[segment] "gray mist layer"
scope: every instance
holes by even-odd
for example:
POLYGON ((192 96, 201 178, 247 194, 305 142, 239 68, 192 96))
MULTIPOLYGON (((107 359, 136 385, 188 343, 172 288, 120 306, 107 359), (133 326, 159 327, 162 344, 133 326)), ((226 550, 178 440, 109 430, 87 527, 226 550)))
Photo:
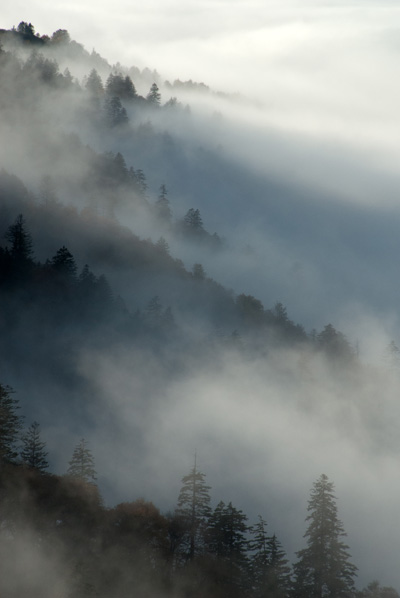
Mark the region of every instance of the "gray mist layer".
MULTIPOLYGON (((68 102, 62 94, 40 98, 41 114, 27 112, 25 121, 1 121, 1 138, 9 140, 0 150, 0 165, 23 180, 39 197, 42 177, 51 176, 58 188, 58 201, 81 209, 90 207, 90 198, 75 192, 89 165, 63 152, 64 134, 75 133, 98 152, 122 152, 128 165, 143 169, 147 176, 149 201, 155 202, 160 184, 166 183, 174 218, 180 218, 192 207, 200 209, 206 229, 225 238, 225 248, 216 254, 175 237, 137 208, 132 211, 128 197, 113 206, 113 216, 141 238, 166 236, 172 255, 189 267, 201 262, 207 274, 238 293, 253 294, 268 307, 281 300, 288 309, 290 317, 310 330, 331 322, 358 345, 362 362, 371 364, 369 373, 349 382, 331 374, 326 364, 297 351, 277 352, 267 360, 244 362, 228 351, 214 368, 207 363, 186 364, 190 374, 167 378, 154 357, 123 347, 82 350, 75 369, 96 398, 92 405, 78 407, 80 397, 74 397, 74 410, 58 411, 69 391, 50 384, 32 386, 34 371, 22 377, 17 369, 3 368, 1 381, 13 385, 26 411, 32 398, 40 406, 38 415, 56 468, 61 474, 77 439, 83 435, 90 440, 104 497, 109 504, 144 496, 165 510, 174 507, 181 477, 190 469, 195 448, 215 500, 231 501, 254 517, 261 512, 292 558, 302 546, 307 497, 313 481, 324 471, 335 483, 339 509, 354 560, 360 570, 360 586, 375 578, 399 588, 396 557, 398 539, 398 403, 399 381, 396 373, 389 374, 381 362, 389 340, 399 338, 398 226, 399 222, 397 144, 395 137, 397 88, 392 78, 397 48, 388 23, 382 16, 375 26, 366 18, 356 30, 352 20, 334 11, 333 25, 328 27, 319 10, 316 14, 330 32, 328 41, 352 50, 347 61, 344 50, 318 54, 306 43, 313 28, 310 11, 302 25, 281 14, 282 37, 270 24, 270 70, 266 70, 267 84, 258 85, 256 97, 246 83, 236 86, 243 98, 185 94, 160 85, 164 102, 172 95, 191 106, 191 113, 137 112, 126 107, 134 130, 129 134, 111 133, 106 138, 88 124, 81 94, 72 90, 68 102), (359 87, 352 86, 363 55, 379 81, 379 86, 362 73, 359 87), (328 75, 335 72, 336 96, 328 75), (340 40, 335 37, 345 18, 340 40), (334 62, 327 74, 325 65, 334 62)), ((89 230, 67 230, 65 240, 60 237, 64 222, 55 217, 47 236, 35 239, 35 218, 27 214, 38 259, 46 259, 65 243, 82 266, 88 261, 97 274, 104 273, 130 309, 141 308, 157 293, 165 306, 176 301, 176 287, 143 277, 139 286, 131 282, 129 267, 116 269, 112 261, 96 254, 89 230)), ((81 82, 91 67, 70 63, 71 74, 81 82)), ((16 216, 10 205, 1 208, 5 229, 16 216)), ((203 322, 182 320, 182 325, 190 327, 195 338, 203 322)), ((101 197, 96 209, 109 218, 109 205, 101 197)), ((263 30, 245 39, 264 40, 263 30)), ((147 81, 140 81, 139 92, 146 93, 147 81)), ((150 67, 160 67, 152 54, 150 67)), ((63 21, 52 28, 68 26, 63 21)))

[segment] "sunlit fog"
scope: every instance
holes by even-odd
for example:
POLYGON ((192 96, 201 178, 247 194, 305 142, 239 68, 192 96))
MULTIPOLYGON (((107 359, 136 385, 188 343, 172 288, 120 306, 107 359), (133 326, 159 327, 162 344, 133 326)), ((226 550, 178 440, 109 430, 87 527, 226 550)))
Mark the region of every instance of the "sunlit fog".
POLYGON ((397 562, 399 535, 400 251, 399 31, 400 9, 395 2, 301 0, 97 2, 12 1, 1 8, 0 45, 0 409, 8 413, 0 423, 1 486, 0 551, 9 571, 1 591, 6 596, 102 596, 292 598, 320 597, 399 598, 400 578, 397 562), (331 549, 338 571, 322 579, 320 588, 311 587, 314 499, 321 490, 337 508, 331 549), (228 512, 236 517, 238 544, 228 555, 221 550, 221 522, 228 512), (182 490, 192 474, 199 485, 198 503, 182 490), (261 553, 261 520, 267 522, 268 551, 261 553), (279 572, 271 556, 275 533, 280 543, 279 572), (33 445, 43 459, 35 462, 33 445), (79 457, 89 469, 78 469, 79 457))

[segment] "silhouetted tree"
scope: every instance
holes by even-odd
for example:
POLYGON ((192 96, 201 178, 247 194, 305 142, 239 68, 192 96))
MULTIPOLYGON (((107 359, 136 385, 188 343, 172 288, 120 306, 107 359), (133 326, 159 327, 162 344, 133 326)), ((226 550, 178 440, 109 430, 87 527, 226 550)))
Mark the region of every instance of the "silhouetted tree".
POLYGON ((210 488, 205 482, 205 474, 198 470, 195 457, 195 463, 190 473, 182 478, 182 487, 179 494, 176 513, 181 522, 183 533, 179 550, 185 560, 192 561, 196 555, 203 553, 206 547, 206 541, 205 536, 208 519, 211 513, 210 504, 210 488))
POLYGON ((268 584, 268 570, 270 562, 270 556, 268 544, 267 525, 264 519, 260 515, 257 524, 251 527, 250 530, 253 537, 249 544, 249 548, 253 553, 251 559, 251 573, 253 580, 252 584, 255 598, 262 597, 266 594, 266 588, 268 584))
POLYGON ((103 96, 104 92, 104 88, 102 80, 96 69, 92 69, 85 83, 85 88, 95 97, 99 98, 103 96))
POLYGON ((161 100, 161 95, 159 91, 159 89, 156 83, 152 83, 150 90, 146 97, 146 99, 150 105, 157 107, 160 106, 161 100))
POLYGON ((109 96, 115 96, 121 99, 131 101, 138 97, 134 84, 129 76, 124 77, 120 74, 115 74, 111 73, 108 78, 106 82, 106 91, 109 96))
POLYGON ((33 253, 32 246, 32 238, 28 231, 26 230, 25 221, 21 213, 16 219, 15 223, 9 227, 5 235, 6 239, 11 245, 10 254, 13 259, 19 263, 26 262, 31 259, 33 253))
POLYGON ((288 564, 285 551, 282 548, 280 543, 275 534, 270 538, 269 538, 267 543, 269 554, 269 564, 267 574, 267 595, 273 598, 284 598, 289 595, 291 586, 291 570, 288 564))
POLYGON ((172 214, 167 196, 167 189, 164 183, 160 187, 159 195, 155 205, 157 217, 162 221, 167 223, 171 222, 172 214))
POLYGON ((184 225, 189 229, 196 232, 203 231, 203 224, 199 209, 190 208, 184 217, 184 225))
POLYGON ((46 443, 41 441, 40 432, 40 427, 39 423, 35 421, 31 425, 26 433, 22 437, 23 447, 20 454, 21 459, 24 464, 41 472, 48 468, 48 462, 46 458, 48 453, 45 449, 46 443))
POLYGON ((86 482, 93 482, 96 478, 96 472, 94 468, 94 459, 92 454, 85 439, 82 439, 75 448, 67 471, 67 475, 80 479, 86 482))
POLYGON ((136 180, 138 188, 139 193, 144 197, 146 195, 147 187, 146 177, 142 169, 138 169, 135 173, 136 180))
POLYGON ((18 33, 22 34, 22 35, 28 37, 26 38, 33 37, 35 34, 35 29, 31 22, 29 24, 23 21, 21 21, 18 26, 17 29, 18 33))
POLYGON ((248 530, 246 523, 247 517, 242 511, 233 507, 231 502, 227 505, 222 501, 220 501, 209 519, 209 551, 217 557, 218 569, 217 585, 222 586, 224 595, 243 597, 249 585, 249 565, 247 555, 248 542, 246 537, 248 530))
POLYGON ((354 579, 357 568, 351 563, 347 545, 342 542, 341 538, 346 536, 341 522, 338 518, 335 497, 333 491, 333 483, 329 482, 326 475, 322 474, 314 484, 308 505, 309 514, 306 519, 309 523, 307 530, 304 537, 307 538, 307 547, 297 553, 298 559, 294 566, 295 579, 294 584, 294 590, 296 598, 350 597, 354 595, 354 579))
POLYGON ((56 254, 51 261, 51 265, 58 274, 65 278, 73 280, 76 278, 77 268, 75 260, 73 256, 65 246, 63 246, 58 250, 56 254))
POLYGON ((18 440, 19 433, 22 427, 22 417, 17 414, 19 407, 18 400, 12 396, 14 392, 10 386, 4 386, 0 383, 0 461, 13 461, 18 455, 16 448, 16 444, 18 440))
POLYGON ((105 109, 106 117, 108 124, 112 127, 121 126, 127 124, 129 120, 126 110, 122 105, 120 98, 116 96, 111 97, 106 99, 105 104, 105 109))

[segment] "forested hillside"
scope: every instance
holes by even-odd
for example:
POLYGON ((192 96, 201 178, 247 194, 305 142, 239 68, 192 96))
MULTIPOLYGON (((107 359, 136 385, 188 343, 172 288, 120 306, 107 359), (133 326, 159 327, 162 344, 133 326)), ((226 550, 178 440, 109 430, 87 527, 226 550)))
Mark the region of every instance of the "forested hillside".
MULTIPOLYGON (((324 326, 310 329, 294 320, 271 286, 269 306, 245 287, 246 277, 238 277, 236 288, 228 288, 212 272, 227 268, 252 274, 253 238, 244 243, 228 231, 236 183, 222 176, 220 150, 203 146, 196 136, 204 115, 197 117, 190 105, 190 93, 215 94, 204 83, 163 81, 156 71, 113 64, 71 39, 66 29, 38 37, 32 24, 23 21, 13 30, 0 30, 0 335, 0 513, 1 596, 115 596, 322 597, 397 598, 392 579, 377 581, 356 557, 361 582, 357 582, 351 551, 343 540, 345 527, 338 518, 333 484, 322 471, 337 471, 346 459, 353 474, 360 454, 367 462, 378 448, 391 459, 396 453, 400 352, 393 340, 380 362, 366 364, 360 359, 357 342, 331 324, 328 307, 324 326), (198 182, 211 193, 201 205, 192 203, 198 182), (313 479, 307 522, 304 501, 313 479), (227 190, 215 206, 213 188, 227 190), (202 469, 209 471, 215 493, 207 484, 202 469), (179 197, 170 192, 182 178, 179 197), (185 101, 165 94, 184 92, 185 101), (318 527, 327 524, 326 536, 318 527), (190 145, 181 135, 192 136, 190 145)), ((366 541, 356 511, 347 509, 358 558, 366 541)), ((380 556, 380 543, 369 547, 364 566, 380 556)), ((209 125, 218 129, 220 115, 212 114, 209 125)), ((264 229, 267 238, 274 219, 264 229)), ((268 280, 268 270, 256 274, 268 280)))

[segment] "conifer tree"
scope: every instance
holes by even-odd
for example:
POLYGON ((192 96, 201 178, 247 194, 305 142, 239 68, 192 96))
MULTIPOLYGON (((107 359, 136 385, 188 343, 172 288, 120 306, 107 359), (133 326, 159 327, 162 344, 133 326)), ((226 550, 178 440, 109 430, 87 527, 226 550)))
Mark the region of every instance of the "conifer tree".
POLYGON ((31 235, 27 232, 24 219, 21 213, 19 214, 14 224, 9 227, 5 236, 11 245, 10 252, 11 257, 18 262, 24 262, 31 259, 33 251, 32 250, 32 240, 31 235))
POLYGON ((184 217, 184 225, 189 229, 193 231, 199 232, 204 230, 203 228, 203 224, 199 209, 190 208, 184 217))
POLYGON ((159 219, 164 222, 171 222, 172 214, 167 196, 167 189, 164 183, 160 187, 159 195, 157 201, 155 205, 156 209, 156 214, 159 219))
POLYGON ((268 545, 267 525, 265 520, 259 515, 259 519, 256 525, 252 526, 250 530, 253 538, 249 545, 250 550, 254 553, 251 558, 251 572, 253 580, 253 590, 256 598, 264 595, 267 584, 268 571, 270 562, 270 557, 268 545))
POLYGON ((153 83, 148 94, 147 93, 146 99, 150 105, 158 107, 159 105, 160 107, 161 99, 161 93, 160 95, 159 89, 156 83, 153 83))
POLYGON ((77 271, 77 268, 75 260, 73 256, 65 246, 63 246, 57 251, 56 255, 52 258, 51 263, 52 266, 57 273, 66 279, 75 280, 77 271))
POLYGON ((209 552, 217 558, 218 562, 218 585, 222 586, 229 596, 243 596, 248 588, 249 584, 249 565, 247 556, 248 542, 246 537, 248 530, 246 523, 247 517, 241 510, 235 508, 231 502, 227 505, 221 500, 209 519, 209 552))
POLYGON ((90 73, 85 83, 85 87, 93 96, 97 97, 101 97, 104 93, 104 88, 102 80, 96 69, 93 68, 90 73))
POLYGON ((211 512, 210 507, 210 488, 205 482, 205 474, 198 470, 195 457, 194 465, 190 473, 182 478, 182 486, 179 494, 176 513, 183 526, 184 532, 180 549, 185 559, 191 561, 205 550, 205 535, 207 522, 211 512))
POLYGON ((94 459, 86 440, 82 438, 75 448, 71 459, 69 463, 69 467, 67 471, 67 475, 88 482, 93 482, 96 478, 96 472, 94 468, 94 459))
POLYGON ((19 433, 22 427, 22 416, 17 415, 17 411, 19 408, 18 401, 12 396, 14 392, 11 387, 0 384, 0 462, 5 461, 12 461, 17 457, 16 444, 19 433))
POLYGON ((275 534, 270 538, 269 538, 267 543, 269 554, 269 564, 267 574, 267 589, 268 595, 272 598, 285 598, 289 593, 291 584, 290 573, 290 569, 285 551, 282 548, 280 543, 275 534))
POLYGON ((34 421, 31 425, 26 433, 22 437, 23 447, 20 454, 22 461, 28 466, 42 472, 49 466, 46 458, 48 454, 45 450, 46 443, 41 441, 40 432, 40 426, 38 422, 34 421))
POLYGON ((309 514, 306 519, 309 523, 307 530, 304 536, 307 540, 307 547, 297 553, 298 560, 294 567, 295 580, 294 585, 294 594, 296 598, 346 598, 354 595, 354 579, 357 568, 351 563, 347 545, 340 539, 346 536, 342 523, 338 518, 335 497, 333 491, 333 483, 329 482, 326 475, 322 474, 313 486, 308 506, 309 514))

